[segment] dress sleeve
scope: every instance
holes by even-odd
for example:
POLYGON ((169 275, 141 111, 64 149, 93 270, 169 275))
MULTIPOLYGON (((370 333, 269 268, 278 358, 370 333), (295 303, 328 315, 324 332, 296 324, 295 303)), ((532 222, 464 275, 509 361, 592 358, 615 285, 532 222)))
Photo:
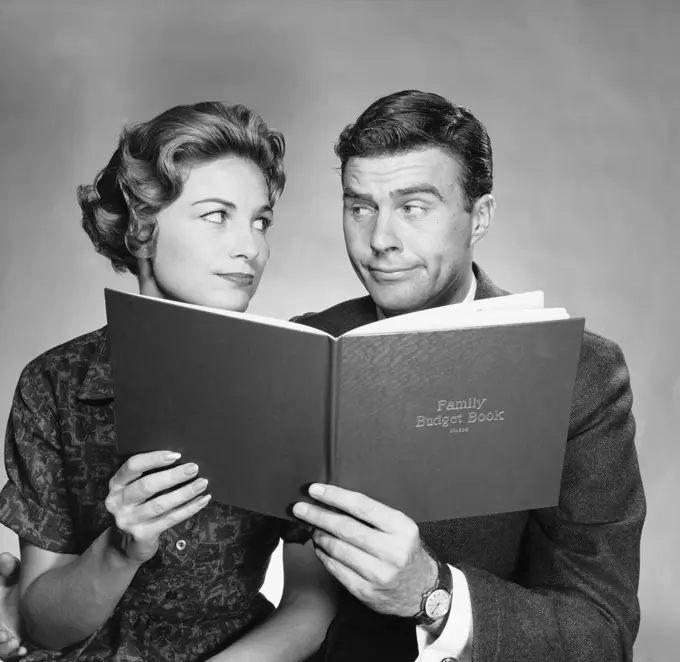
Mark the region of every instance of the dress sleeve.
POLYGON ((74 526, 68 505, 69 490, 64 471, 63 456, 58 423, 55 417, 55 398, 48 376, 36 362, 24 369, 15 391, 6 432, 5 447, 5 465, 8 481, 0 492, 0 522, 13 531, 22 539, 40 548, 57 553, 77 553, 74 526))

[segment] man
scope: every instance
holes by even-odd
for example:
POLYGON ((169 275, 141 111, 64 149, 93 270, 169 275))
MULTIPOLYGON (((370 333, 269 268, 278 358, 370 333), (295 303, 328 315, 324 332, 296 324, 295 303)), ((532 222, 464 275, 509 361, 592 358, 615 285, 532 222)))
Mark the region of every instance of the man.
MULTIPOLYGON (((535 511, 416 524, 404 515, 361 495, 332 486, 311 486, 318 505, 296 504, 294 513, 317 529, 314 536, 318 557, 346 589, 342 608, 327 634, 324 659, 334 662, 367 660, 478 661, 630 660, 639 624, 638 584, 640 539, 646 508, 636 454, 629 377, 623 355, 615 343, 585 331, 574 393, 559 505, 535 511)), ((473 261, 473 247, 487 233, 496 207, 492 194, 492 151, 486 130, 470 111, 433 94, 407 90, 378 100, 341 134, 335 150, 341 161, 344 233, 350 261, 370 296, 342 303, 321 313, 304 315, 295 320, 337 336, 383 317, 504 294, 473 261)))
MULTIPOLYGON (((332 662, 371 660, 438 662, 457 660, 502 661, 630 660, 639 622, 637 593, 640 536, 645 514, 645 500, 636 457, 629 377, 622 353, 614 343, 587 331, 584 336, 572 410, 559 507, 535 511, 426 523, 419 527, 404 515, 366 497, 331 486, 319 486, 324 493, 310 491, 320 506, 295 505, 296 515, 318 528, 314 537, 319 558, 346 589, 339 615, 331 626, 320 658, 332 662)), ((433 94, 407 90, 378 100, 341 134, 336 151, 341 160, 344 204, 344 229, 349 258, 370 296, 340 304, 322 313, 302 315, 297 321, 338 335, 379 318, 464 301, 505 295, 473 261, 473 246, 487 233, 494 213, 491 143, 483 126, 469 111, 433 94)))

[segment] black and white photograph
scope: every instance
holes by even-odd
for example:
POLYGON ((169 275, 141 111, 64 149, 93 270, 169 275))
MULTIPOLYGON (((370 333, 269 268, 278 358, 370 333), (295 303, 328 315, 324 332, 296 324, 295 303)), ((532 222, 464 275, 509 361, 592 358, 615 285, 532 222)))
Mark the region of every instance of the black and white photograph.
POLYGON ((680 4, 675 0, 194 0, 0 0, 0 421, 5 430, 0 476, 0 662, 672 662, 679 659, 680 449, 674 415, 680 413, 680 223, 677 206, 680 93, 680 4))

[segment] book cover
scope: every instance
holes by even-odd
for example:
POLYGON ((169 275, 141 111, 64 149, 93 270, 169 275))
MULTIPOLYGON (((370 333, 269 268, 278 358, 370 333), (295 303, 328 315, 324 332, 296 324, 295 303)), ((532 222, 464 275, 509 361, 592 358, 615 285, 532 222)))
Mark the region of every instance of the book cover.
POLYGON ((541 293, 494 298, 405 315, 362 327, 337 339, 310 327, 251 315, 220 311, 109 290, 105 291, 111 349, 119 452, 126 455, 160 449, 175 450, 201 467, 199 473, 210 481, 209 491, 217 501, 288 519, 291 505, 297 500, 309 500, 305 490, 312 481, 328 482, 362 492, 421 521, 470 516, 555 505, 558 498, 571 403, 584 321, 570 318, 563 309, 544 309, 541 293))

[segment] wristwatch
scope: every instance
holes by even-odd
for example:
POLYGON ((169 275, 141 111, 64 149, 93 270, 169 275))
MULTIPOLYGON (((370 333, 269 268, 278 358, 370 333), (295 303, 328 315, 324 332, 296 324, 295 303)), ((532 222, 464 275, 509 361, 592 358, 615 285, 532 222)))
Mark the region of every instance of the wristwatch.
POLYGON ((442 618, 447 615, 451 607, 452 597, 452 581, 451 572, 448 566, 439 559, 437 557, 428 546, 423 543, 424 550, 437 562, 438 574, 436 582, 434 586, 423 593, 420 610, 414 617, 417 624, 424 625, 429 625, 442 618))

